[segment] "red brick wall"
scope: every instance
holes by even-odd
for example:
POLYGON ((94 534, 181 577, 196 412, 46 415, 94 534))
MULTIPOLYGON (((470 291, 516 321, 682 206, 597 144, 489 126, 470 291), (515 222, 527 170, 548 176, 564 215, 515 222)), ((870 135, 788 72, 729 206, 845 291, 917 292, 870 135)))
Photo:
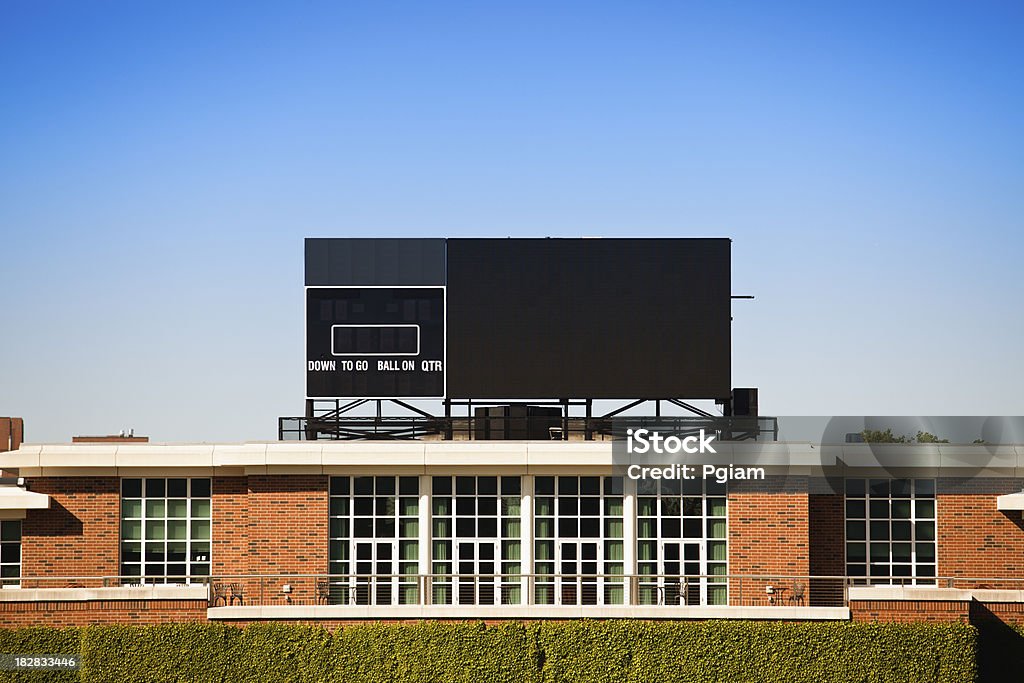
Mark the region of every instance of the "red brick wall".
POLYGON ((249 477, 249 521, 248 526, 249 564, 254 573, 322 573, 328 570, 328 477, 323 475, 259 475, 249 477))
POLYGON ((0 623, 6 628, 43 625, 59 627, 117 623, 152 624, 175 622, 206 622, 207 600, 135 600, 129 601, 35 602, 0 602, 0 623))
POLYGON ((968 623, 970 619, 970 601, 914 601, 910 600, 888 601, 850 601, 851 616, 853 621, 866 622, 942 623, 959 622, 968 623))
POLYGON ((938 572, 940 576, 956 576, 978 578, 1024 578, 1024 526, 1019 511, 1002 512, 996 509, 996 495, 1021 492, 1023 479, 982 477, 965 479, 942 478, 937 481, 937 512, 938 572))
POLYGON ((765 481, 735 481, 730 484, 728 505, 729 545, 729 574, 772 574, 784 576, 805 576, 809 574, 808 513, 808 482, 806 476, 780 477, 769 476, 765 481))
POLYGON ((260 567, 250 566, 249 525, 249 491, 246 477, 215 477, 212 482, 212 544, 211 548, 212 574, 217 576, 260 573, 260 567))
POLYGON ((119 479, 115 477, 32 477, 30 481, 32 491, 51 495, 50 508, 46 510, 29 510, 22 526, 22 576, 111 576, 119 574, 120 500, 119 479))

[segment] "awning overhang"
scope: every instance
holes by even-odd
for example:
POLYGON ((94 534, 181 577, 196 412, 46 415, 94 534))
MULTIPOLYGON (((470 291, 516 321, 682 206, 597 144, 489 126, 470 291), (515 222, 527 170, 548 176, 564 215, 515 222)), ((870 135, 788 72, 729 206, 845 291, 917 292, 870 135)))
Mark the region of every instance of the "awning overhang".
POLYGON ((1020 511, 1024 510, 1024 490, 1022 492, 997 496, 997 509, 1001 511, 1020 511))
POLYGON ((50 495, 32 492, 18 486, 0 486, 0 520, 25 519, 28 510, 35 509, 48 509, 50 505, 50 495))

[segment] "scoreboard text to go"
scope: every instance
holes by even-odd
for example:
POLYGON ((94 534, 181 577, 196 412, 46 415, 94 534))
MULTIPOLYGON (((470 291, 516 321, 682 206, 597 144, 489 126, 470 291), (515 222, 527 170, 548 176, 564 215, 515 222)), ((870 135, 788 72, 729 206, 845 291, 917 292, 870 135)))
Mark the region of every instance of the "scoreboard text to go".
MULTIPOLYGON (((443 372, 443 362, 439 360, 379 360, 374 362, 376 371, 410 371, 443 372)), ((332 372, 337 370, 355 372, 369 371, 372 362, 365 360, 309 360, 307 369, 314 372, 319 371, 332 372)))

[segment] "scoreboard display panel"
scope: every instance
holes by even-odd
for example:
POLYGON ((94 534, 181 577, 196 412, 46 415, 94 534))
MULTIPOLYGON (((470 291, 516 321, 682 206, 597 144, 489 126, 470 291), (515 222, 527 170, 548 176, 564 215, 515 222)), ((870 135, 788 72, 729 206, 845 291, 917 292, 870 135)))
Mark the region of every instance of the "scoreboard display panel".
POLYGON ((445 300, 444 287, 395 287, 330 286, 306 288, 307 352, 307 398, 443 398, 445 382, 444 368, 445 300))
POLYGON ((306 239, 306 336, 307 398, 336 399, 378 398, 527 399, 601 398, 616 399, 728 399, 731 391, 731 283, 729 239, 318 239, 306 239))

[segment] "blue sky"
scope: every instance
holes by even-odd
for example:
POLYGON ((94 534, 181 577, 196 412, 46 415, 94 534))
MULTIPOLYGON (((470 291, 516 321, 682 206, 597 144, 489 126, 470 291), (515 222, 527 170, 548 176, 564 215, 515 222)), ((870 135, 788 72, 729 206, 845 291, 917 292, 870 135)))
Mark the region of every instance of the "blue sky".
POLYGON ((733 291, 758 298, 734 304, 734 385, 760 387, 762 412, 773 414, 1024 414, 1020 264, 1024 229, 1024 5, 1017 3, 524 2, 152 3, 9 1, 0 6, 0 290, 0 415, 23 415, 32 441, 67 441, 72 434, 113 432, 129 426, 158 440, 239 440, 275 438, 277 416, 302 412, 302 238, 309 236, 725 236, 733 238, 733 291))

